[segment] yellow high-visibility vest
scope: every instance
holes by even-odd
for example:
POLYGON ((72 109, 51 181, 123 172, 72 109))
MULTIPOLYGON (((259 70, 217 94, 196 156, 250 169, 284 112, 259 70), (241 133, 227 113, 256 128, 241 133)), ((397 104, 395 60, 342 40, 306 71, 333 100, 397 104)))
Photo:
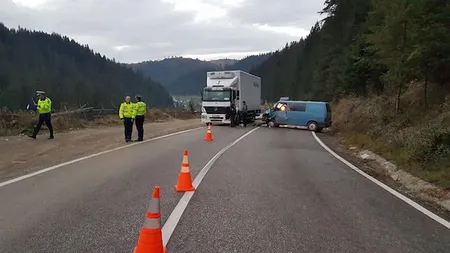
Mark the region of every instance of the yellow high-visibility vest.
POLYGON ((43 100, 39 99, 37 105, 37 109, 40 114, 50 113, 51 111, 51 107, 52 103, 50 99, 48 97, 43 100))
POLYGON ((145 115, 146 111, 147 111, 147 107, 145 103, 141 101, 138 102, 134 104, 135 106, 135 116, 141 116, 145 115))
POLYGON ((119 115, 120 119, 127 118, 135 118, 135 112, 134 105, 131 101, 130 103, 123 102, 120 106, 119 111, 119 115))

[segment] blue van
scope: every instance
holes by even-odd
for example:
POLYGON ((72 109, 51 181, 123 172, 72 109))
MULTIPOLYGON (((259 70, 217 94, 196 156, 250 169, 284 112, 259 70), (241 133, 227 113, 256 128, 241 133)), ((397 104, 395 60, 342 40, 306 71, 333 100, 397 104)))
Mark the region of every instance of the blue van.
POLYGON ((299 101, 281 100, 263 114, 263 122, 267 124, 270 127, 283 125, 299 127, 307 127, 307 129, 311 131, 320 132, 324 128, 330 127, 332 124, 332 116, 331 107, 328 102, 299 101))

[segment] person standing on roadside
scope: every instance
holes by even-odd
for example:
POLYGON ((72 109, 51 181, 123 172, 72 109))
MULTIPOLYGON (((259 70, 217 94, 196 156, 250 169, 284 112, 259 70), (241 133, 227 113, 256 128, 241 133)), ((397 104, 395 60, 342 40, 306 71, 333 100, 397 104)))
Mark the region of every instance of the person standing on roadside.
POLYGON ((232 102, 230 108, 230 127, 235 127, 236 123, 236 117, 237 113, 235 104, 236 103, 232 102))
POLYGON ((52 102, 50 98, 46 97, 46 93, 43 91, 37 91, 38 101, 36 106, 39 114, 39 120, 37 125, 36 126, 32 135, 29 135, 30 138, 36 139, 36 137, 42 126, 44 122, 49 130, 50 134, 49 138, 47 139, 54 139, 53 127, 52 124, 51 120, 52 102))
POLYGON ((135 113, 135 123, 138 134, 138 138, 136 141, 140 142, 143 141, 144 128, 143 127, 146 111, 147 113, 147 105, 142 101, 142 97, 141 95, 137 95, 135 96, 136 102, 134 105, 135 113))
POLYGON ((124 125, 124 129, 125 141, 127 142, 131 142, 132 133, 133 127, 133 122, 135 118, 135 112, 134 105, 131 101, 131 100, 130 96, 126 96, 124 102, 120 105, 119 112, 119 116, 122 121, 124 125))
POLYGON ((242 119, 244 127, 248 126, 247 125, 247 112, 248 108, 246 103, 247 102, 243 101, 242 112, 242 119))

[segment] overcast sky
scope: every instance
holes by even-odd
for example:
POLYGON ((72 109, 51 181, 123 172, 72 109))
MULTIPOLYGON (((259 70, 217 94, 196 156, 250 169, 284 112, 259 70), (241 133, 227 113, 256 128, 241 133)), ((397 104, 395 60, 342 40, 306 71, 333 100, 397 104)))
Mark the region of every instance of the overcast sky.
POLYGON ((20 27, 48 32, 56 32, 72 38, 82 44, 87 44, 96 51, 118 61, 128 63, 174 56, 183 56, 203 59, 238 58, 255 53, 271 51, 281 48, 288 42, 297 40, 301 37, 307 35, 312 25, 321 18, 318 13, 323 6, 323 0, 0 0, 0 21, 10 28, 20 27))

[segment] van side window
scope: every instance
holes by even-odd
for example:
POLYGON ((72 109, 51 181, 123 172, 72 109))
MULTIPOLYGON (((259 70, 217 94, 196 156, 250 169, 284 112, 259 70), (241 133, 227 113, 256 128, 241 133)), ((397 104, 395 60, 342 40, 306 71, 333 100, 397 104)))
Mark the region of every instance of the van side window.
POLYGON ((306 104, 304 103, 293 103, 291 106, 291 110, 294 111, 299 111, 303 112, 306 111, 306 104))

